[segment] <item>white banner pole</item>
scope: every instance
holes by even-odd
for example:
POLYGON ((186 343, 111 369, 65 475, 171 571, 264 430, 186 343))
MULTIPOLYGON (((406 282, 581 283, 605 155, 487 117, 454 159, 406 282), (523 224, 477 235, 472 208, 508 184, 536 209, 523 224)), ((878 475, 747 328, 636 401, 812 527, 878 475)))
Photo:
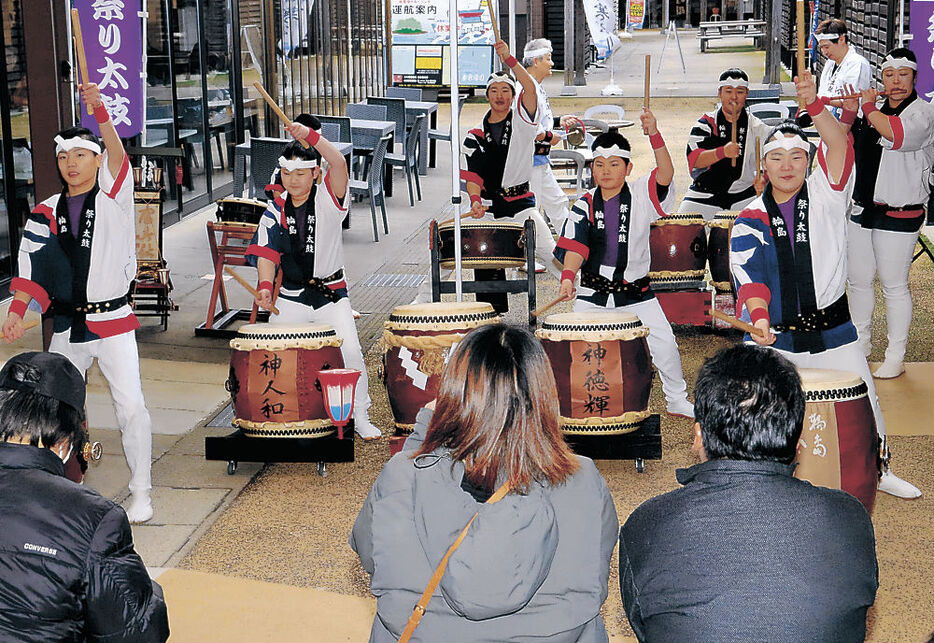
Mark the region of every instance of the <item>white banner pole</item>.
POLYGON ((455 286, 456 301, 463 301, 463 291, 460 206, 461 201, 460 178, 459 100, 458 43, 458 26, 459 18, 457 4, 457 0, 450 0, 449 16, 450 24, 450 51, 451 137, 451 149, 452 179, 451 198, 454 221, 455 286))

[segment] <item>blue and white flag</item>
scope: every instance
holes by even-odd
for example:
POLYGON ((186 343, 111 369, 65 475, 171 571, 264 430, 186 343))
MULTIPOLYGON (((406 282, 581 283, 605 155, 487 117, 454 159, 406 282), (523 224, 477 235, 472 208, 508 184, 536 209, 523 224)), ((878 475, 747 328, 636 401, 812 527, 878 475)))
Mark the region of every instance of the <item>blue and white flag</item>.
POLYGON ((586 18, 593 42, 597 49, 597 58, 602 60, 608 57, 621 44, 617 34, 618 27, 617 4, 616 0, 583 0, 586 18))

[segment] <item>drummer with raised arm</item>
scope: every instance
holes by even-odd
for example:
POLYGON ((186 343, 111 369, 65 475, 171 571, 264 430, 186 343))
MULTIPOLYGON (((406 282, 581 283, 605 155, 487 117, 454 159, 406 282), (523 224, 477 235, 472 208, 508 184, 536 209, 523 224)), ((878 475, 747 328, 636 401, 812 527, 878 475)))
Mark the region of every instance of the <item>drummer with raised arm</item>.
POLYGON ((573 311, 578 312, 613 309, 635 314, 650 331, 648 342, 653 361, 658 369, 670 414, 694 418, 693 406, 688 400, 678 347, 670 325, 649 284, 648 272, 650 261, 649 233, 651 223, 666 215, 674 206, 673 164, 652 112, 645 109, 640 119, 655 153, 657 168, 629 184, 627 178, 633 170, 630 143, 616 131, 602 134, 593 141, 593 174, 597 187, 583 195, 573 206, 558 241, 555 256, 565 266, 561 278, 560 294, 570 299, 577 295, 573 311), (575 291, 574 282, 580 270, 580 292, 575 291))

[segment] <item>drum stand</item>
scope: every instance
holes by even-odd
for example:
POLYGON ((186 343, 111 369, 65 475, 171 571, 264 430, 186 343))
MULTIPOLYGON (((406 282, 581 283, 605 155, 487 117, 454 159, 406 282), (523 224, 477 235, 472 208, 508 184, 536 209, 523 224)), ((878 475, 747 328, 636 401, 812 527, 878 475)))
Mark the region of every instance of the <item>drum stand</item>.
POLYGON ((636 472, 644 473, 645 460, 660 460, 662 456, 662 449, 659 414, 650 414, 635 431, 619 435, 587 435, 565 434, 565 440, 575 453, 596 460, 600 459, 611 460, 634 460, 636 472))
POLYGON ((239 462, 286 463, 305 462, 316 462, 318 475, 327 476, 326 464, 336 462, 353 462, 355 433, 353 419, 343 429, 343 439, 338 439, 336 434, 319 438, 251 437, 245 435, 239 430, 225 436, 209 436, 205 438, 205 460, 227 461, 227 473, 232 476, 236 471, 239 462))
MULTIPOLYGON (((489 281, 463 281, 462 286, 463 293, 517 293, 526 292, 528 298, 529 326, 535 326, 537 320, 531 314, 536 308, 535 267, 535 227, 532 219, 527 219, 524 224, 526 265, 526 278, 489 281)), ((455 294, 457 285, 452 281, 441 281, 440 266, 440 238, 437 224, 430 227, 430 247, 432 302, 441 302, 441 294, 455 294)), ((481 265, 473 266, 469 268, 485 268, 481 265)))

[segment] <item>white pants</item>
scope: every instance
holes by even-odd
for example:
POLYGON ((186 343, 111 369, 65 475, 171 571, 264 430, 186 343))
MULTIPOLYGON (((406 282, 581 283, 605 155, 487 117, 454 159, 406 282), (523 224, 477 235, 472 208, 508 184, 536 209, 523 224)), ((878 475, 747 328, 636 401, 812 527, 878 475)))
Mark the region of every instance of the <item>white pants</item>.
POLYGON ((530 189, 534 193, 537 207, 542 210, 556 232, 560 234, 564 223, 569 213, 569 199, 566 193, 562 190, 554 176, 550 164, 544 164, 533 167, 530 179, 530 189))
POLYGON ((354 398, 354 418, 357 423, 369 423, 368 410, 371 404, 368 387, 368 376, 349 299, 345 297, 334 303, 329 303, 318 309, 279 297, 276 301, 276 306, 279 310, 279 315, 270 314, 270 324, 286 325, 315 323, 331 325, 342 340, 341 353, 346 367, 360 370, 361 374, 356 387, 354 398))
POLYGON ((845 345, 814 354, 808 353, 795 353, 777 349, 773 349, 800 368, 834 369, 852 372, 860 376, 867 385, 868 389, 868 395, 874 414, 878 433, 884 439, 886 432, 885 424, 874 385, 873 378, 869 369, 868 363, 857 341, 845 345))
POLYGON ((589 312, 615 310, 635 314, 650 331, 647 340, 653 363, 657 368, 666 400, 670 403, 687 399, 686 384, 684 379, 682 365, 677 343, 669 323, 657 299, 657 298, 613 308, 604 307, 576 298, 573 308, 573 312, 589 312))
POLYGON ((918 232, 910 233, 868 229, 850 221, 847 228, 848 299, 852 320, 857 329, 862 348, 868 350, 871 345, 871 320, 875 302, 874 279, 878 276, 882 289, 886 306, 887 334, 888 343, 884 358, 889 361, 903 361, 912 317, 912 300, 908 285, 909 272, 915 247, 919 236, 918 232))
POLYGON ((84 376, 96 357, 101 371, 109 385, 117 419, 120 427, 124 452, 131 474, 129 488, 131 492, 151 490, 152 425, 150 416, 146 408, 142 390, 138 352, 134 331, 114 336, 82 343, 69 342, 70 330, 53 334, 49 350, 67 357, 84 376))

